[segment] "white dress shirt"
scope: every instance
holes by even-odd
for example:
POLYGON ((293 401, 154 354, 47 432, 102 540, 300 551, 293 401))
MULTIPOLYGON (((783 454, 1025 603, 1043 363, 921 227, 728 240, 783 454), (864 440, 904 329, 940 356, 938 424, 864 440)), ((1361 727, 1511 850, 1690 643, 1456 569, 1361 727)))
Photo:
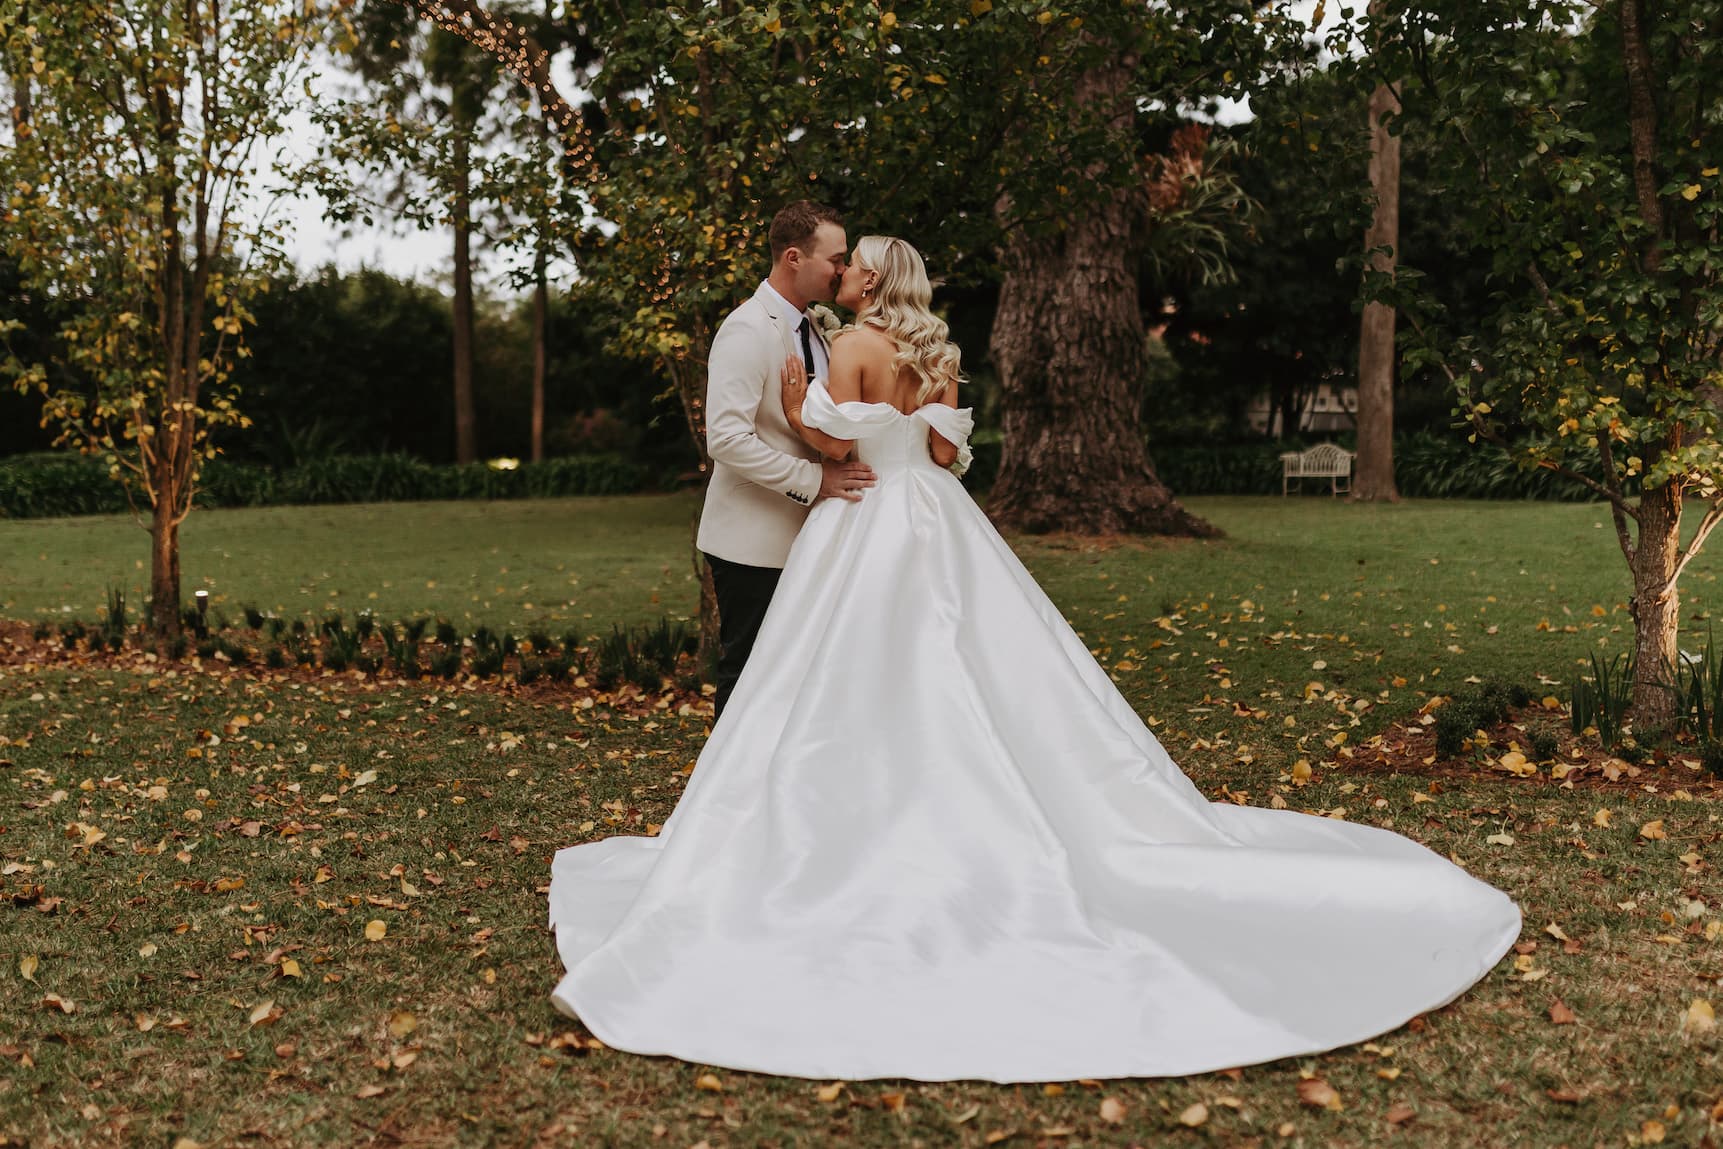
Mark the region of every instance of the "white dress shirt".
MULTIPOLYGON (((829 354, 821 330, 811 314, 805 311, 801 313, 810 326, 810 344, 814 361, 813 377, 829 381, 829 354)), ((795 307, 771 286, 769 281, 762 281, 761 290, 770 293, 793 317, 796 313, 795 307)), ((792 332, 796 350, 799 355, 801 348, 799 335, 792 332)), ((792 320, 793 323, 801 320, 792 320)))

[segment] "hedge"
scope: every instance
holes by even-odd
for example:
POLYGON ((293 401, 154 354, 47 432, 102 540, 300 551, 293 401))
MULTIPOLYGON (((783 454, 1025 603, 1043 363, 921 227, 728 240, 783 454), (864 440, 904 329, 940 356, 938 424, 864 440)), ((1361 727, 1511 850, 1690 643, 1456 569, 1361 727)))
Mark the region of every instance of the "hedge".
MULTIPOLYGON (((615 455, 568 456, 500 471, 482 463, 436 466, 403 454, 335 456, 278 472, 263 466, 214 459, 204 467, 196 500, 200 507, 224 507, 466 499, 505 499, 626 494, 667 485, 640 463, 615 455)), ((125 493, 97 458, 61 453, 40 453, 0 459, 0 518, 28 518, 125 512, 128 507, 125 493)))
MULTIPOLYGON (((1396 479, 1400 495, 1410 498, 1478 499, 1525 499, 1584 502, 1598 497, 1587 487, 1548 471, 1522 471, 1503 448, 1492 445, 1473 445, 1459 438, 1429 434, 1410 434, 1395 437, 1396 479)), ((1266 440, 1242 443, 1153 445, 1149 452, 1158 476, 1178 495, 1279 494, 1282 488, 1280 453, 1307 448, 1308 443, 1266 440)), ((964 482, 971 490, 984 491, 993 481, 1000 465, 1001 444, 997 434, 982 433, 972 445, 974 460, 964 482)), ((1593 458, 1575 469, 1601 480, 1601 464, 1593 458)), ((1327 488, 1314 479, 1303 485, 1308 492, 1327 488)))
MULTIPOLYGON (((655 474, 648 466, 618 455, 568 456, 500 471, 485 464, 433 465, 404 454, 332 457, 279 472, 261 466, 216 459, 205 465, 197 505, 213 507, 612 495, 675 487, 676 476, 655 474)), ((1548 471, 1520 471, 1501 447, 1471 445, 1456 437, 1416 434, 1396 437, 1396 471, 1400 494, 1411 498, 1591 500, 1591 490, 1548 471)), ((60 453, 40 453, 0 459, 0 518, 26 518, 124 512, 128 508, 124 493, 96 458, 60 453)), ((1277 494, 1281 487, 1279 453, 1302 445, 1274 440, 1243 443, 1156 445, 1149 451, 1159 477, 1179 495, 1277 494)), ((974 458, 964 483, 973 491, 986 491, 998 473, 1002 446, 998 432, 982 431, 972 444, 974 458)), ((1579 469, 1600 478, 1599 464, 1593 459, 1579 469)))

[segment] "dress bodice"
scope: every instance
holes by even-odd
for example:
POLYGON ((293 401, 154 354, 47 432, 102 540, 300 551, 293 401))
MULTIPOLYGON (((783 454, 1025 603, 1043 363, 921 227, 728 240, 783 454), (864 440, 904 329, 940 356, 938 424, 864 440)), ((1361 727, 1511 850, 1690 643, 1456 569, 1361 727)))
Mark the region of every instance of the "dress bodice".
POLYGON ((802 415, 807 425, 834 437, 856 441, 856 459, 871 466, 878 473, 918 467, 938 468, 930 453, 928 430, 937 430, 943 438, 962 448, 973 428, 972 408, 959 409, 936 403, 927 404, 908 415, 888 403, 834 402, 821 380, 811 380, 802 415))

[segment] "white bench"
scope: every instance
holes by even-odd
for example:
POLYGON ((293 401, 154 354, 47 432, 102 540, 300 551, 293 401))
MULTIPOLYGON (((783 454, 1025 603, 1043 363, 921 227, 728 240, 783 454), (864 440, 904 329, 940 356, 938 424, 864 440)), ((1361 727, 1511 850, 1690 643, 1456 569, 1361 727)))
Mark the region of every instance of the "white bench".
POLYGON ((1305 478, 1328 479, 1333 495, 1349 492, 1352 463, 1355 455, 1333 443, 1323 443, 1302 452, 1288 452, 1280 454, 1283 470, 1283 496, 1288 495, 1290 485, 1305 478))

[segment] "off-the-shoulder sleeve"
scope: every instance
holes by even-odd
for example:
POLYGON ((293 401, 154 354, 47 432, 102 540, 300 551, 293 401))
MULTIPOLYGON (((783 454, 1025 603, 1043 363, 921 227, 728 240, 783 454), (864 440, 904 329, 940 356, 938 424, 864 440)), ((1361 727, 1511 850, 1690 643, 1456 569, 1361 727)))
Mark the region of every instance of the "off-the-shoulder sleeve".
POLYGON ((965 445, 974 427, 973 408, 954 408, 938 403, 928 403, 917 409, 912 416, 924 419, 935 431, 952 444, 961 448, 965 445))
POLYGON ((832 399, 823 381, 817 378, 810 381, 802 410, 802 420, 806 425, 839 439, 850 440, 864 439, 877 434, 903 417, 891 404, 853 401, 839 404, 832 399))

